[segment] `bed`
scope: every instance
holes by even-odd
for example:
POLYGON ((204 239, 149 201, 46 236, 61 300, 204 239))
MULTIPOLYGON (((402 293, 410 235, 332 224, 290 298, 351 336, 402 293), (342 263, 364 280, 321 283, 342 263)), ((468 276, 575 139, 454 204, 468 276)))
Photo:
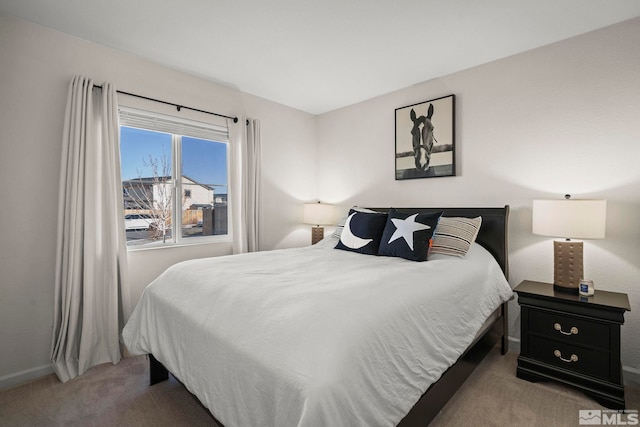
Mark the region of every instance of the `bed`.
MULTIPOLYGON (((151 384, 166 379, 169 371, 226 426, 424 425, 430 421, 499 339, 506 353, 507 323, 506 302, 513 297, 506 279, 508 262, 506 234, 509 208, 445 208, 443 217, 482 217, 482 227, 466 258, 437 255, 422 263, 391 257, 371 256, 335 250, 336 241, 329 237, 315 246, 187 261, 172 266, 146 288, 123 332, 124 343, 132 354, 149 354, 151 384)), ((406 208, 398 211, 427 213, 444 210, 435 208, 406 208)))

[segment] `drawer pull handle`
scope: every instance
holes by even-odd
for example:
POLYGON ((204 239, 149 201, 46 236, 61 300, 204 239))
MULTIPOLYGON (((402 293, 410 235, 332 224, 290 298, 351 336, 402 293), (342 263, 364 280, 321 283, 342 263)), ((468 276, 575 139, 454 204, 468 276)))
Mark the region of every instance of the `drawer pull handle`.
POLYGON ((562 326, 558 323, 555 323, 554 325, 554 329, 565 335, 577 335, 579 332, 578 328, 574 326, 572 327, 571 328, 569 332, 566 332, 562 330, 562 326))
POLYGON ((563 361, 569 363, 578 361, 578 357, 576 354, 572 354, 570 358, 571 359, 567 359, 563 358, 560 350, 555 350, 554 353, 554 355, 563 361))

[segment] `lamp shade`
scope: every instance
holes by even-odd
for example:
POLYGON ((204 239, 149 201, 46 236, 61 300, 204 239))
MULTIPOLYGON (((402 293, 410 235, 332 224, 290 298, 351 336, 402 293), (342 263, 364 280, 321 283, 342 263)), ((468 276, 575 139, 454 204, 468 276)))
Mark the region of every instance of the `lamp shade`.
POLYGON ((559 200, 533 200, 533 213, 532 230, 534 234, 563 238, 590 239, 601 239, 605 237, 606 215, 606 200, 567 199, 559 200))
POLYGON ((320 203, 305 203, 303 207, 303 222, 307 224, 320 225, 328 225, 333 224, 333 205, 326 204, 320 203))

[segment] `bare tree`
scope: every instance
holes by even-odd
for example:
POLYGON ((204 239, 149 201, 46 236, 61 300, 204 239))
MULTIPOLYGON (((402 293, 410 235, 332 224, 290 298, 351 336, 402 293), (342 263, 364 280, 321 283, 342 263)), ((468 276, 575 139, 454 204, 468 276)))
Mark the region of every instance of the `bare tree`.
POLYGON ((143 159, 143 166, 151 172, 151 176, 144 177, 138 169, 138 178, 130 181, 125 189, 125 203, 127 208, 145 211, 151 215, 151 222, 148 235, 153 239, 161 239, 166 242, 167 229, 171 227, 173 208, 172 204, 173 194, 173 183, 171 175, 171 163, 163 149, 162 157, 158 159, 150 155, 143 159))

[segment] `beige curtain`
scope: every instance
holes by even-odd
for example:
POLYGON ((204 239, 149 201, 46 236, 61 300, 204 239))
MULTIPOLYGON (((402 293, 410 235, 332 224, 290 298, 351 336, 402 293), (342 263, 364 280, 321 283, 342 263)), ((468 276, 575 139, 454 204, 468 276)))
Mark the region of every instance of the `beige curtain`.
POLYGON ((260 126, 259 120, 239 117, 238 123, 234 123, 230 120, 228 124, 230 133, 231 174, 230 186, 231 216, 233 239, 233 253, 239 253, 259 251, 259 218, 261 190, 260 177, 261 149, 260 126))
POLYGON ((92 366, 107 362, 117 363, 121 359, 120 334, 123 326, 123 310, 126 302, 123 291, 124 277, 127 269, 122 194, 120 180, 119 135, 116 90, 106 82, 101 88, 95 87, 91 79, 75 75, 69 87, 63 137, 59 199, 55 291, 54 326, 50 360, 59 379, 64 382, 84 373, 92 366))

